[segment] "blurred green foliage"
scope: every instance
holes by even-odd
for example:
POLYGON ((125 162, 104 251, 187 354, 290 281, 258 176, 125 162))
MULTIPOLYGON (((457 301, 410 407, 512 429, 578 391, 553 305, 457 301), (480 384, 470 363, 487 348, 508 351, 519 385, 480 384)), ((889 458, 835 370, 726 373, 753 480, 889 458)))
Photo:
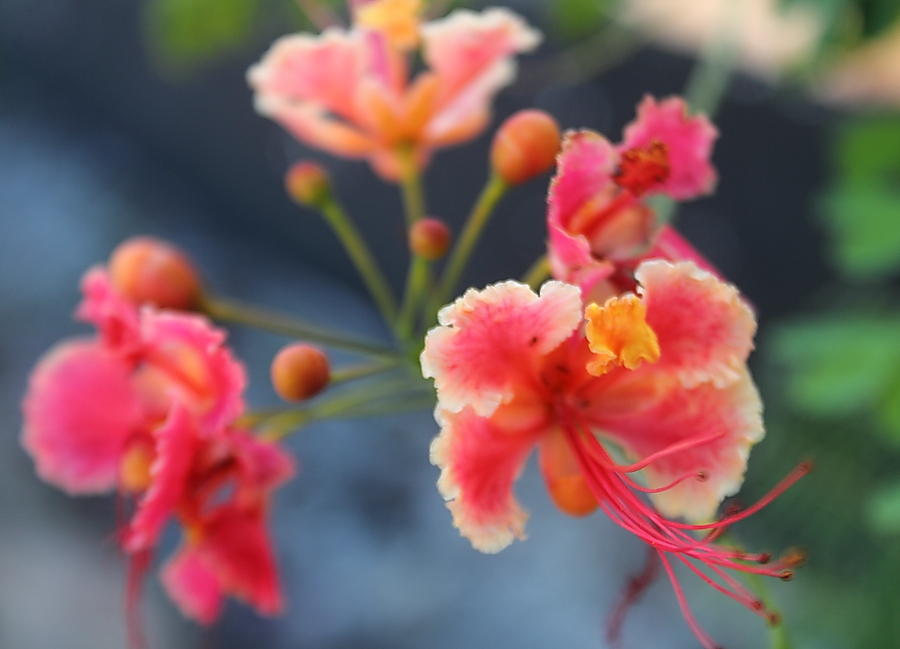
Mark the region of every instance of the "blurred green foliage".
POLYGON ((824 219, 832 234, 832 256, 839 270, 850 278, 874 280, 900 269, 900 150, 900 118, 866 118, 852 122, 839 133, 834 151, 836 179, 824 196, 821 207, 824 219))
POLYGON ((618 4, 617 0, 556 0, 546 3, 550 23, 555 33, 565 41, 574 41, 587 37, 596 32, 599 27, 607 21, 610 10, 618 4))
POLYGON ((260 7, 260 0, 147 0, 144 6, 144 27, 149 45, 162 64, 169 66, 191 66, 211 60, 246 43, 253 34, 260 7))
POLYGON ((895 0, 781 0, 782 5, 804 4, 814 7, 825 21, 825 36, 823 40, 823 50, 827 52, 831 48, 837 47, 844 48, 857 46, 879 36, 892 26, 900 17, 900 3, 895 0))
POLYGON ((816 532, 803 540, 811 555, 809 571, 816 588, 803 594, 807 601, 794 613, 800 627, 820 628, 840 639, 835 647, 893 649, 900 646, 900 451, 900 309, 892 283, 900 266, 900 118, 887 116, 855 118, 837 130, 831 150, 834 174, 817 206, 829 240, 830 258, 842 281, 825 289, 826 306, 777 326, 764 341, 765 360, 761 377, 771 441, 755 455, 757 470, 784 472, 786 459, 811 454, 818 470, 772 505, 792 512, 786 519, 762 511, 761 521, 776 538, 795 536, 797 528, 816 532))

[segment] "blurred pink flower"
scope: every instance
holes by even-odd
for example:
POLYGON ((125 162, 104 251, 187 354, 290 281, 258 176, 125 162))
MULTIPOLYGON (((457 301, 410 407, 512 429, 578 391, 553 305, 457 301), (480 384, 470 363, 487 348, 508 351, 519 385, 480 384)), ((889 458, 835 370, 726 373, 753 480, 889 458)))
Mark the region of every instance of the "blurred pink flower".
MULTIPOLYGON (((439 314, 440 325, 428 332, 421 360, 424 376, 434 378, 439 402, 434 414, 442 430, 431 446, 432 460, 441 470, 438 486, 462 535, 483 552, 497 552, 524 535, 526 515, 511 489, 533 447, 538 446, 539 466, 554 502, 566 513, 585 516, 599 506, 617 523, 654 547, 667 568, 670 555, 697 571, 699 562, 721 578, 726 587, 704 575, 703 579, 765 616, 764 606, 721 569, 784 576, 785 564, 762 567, 747 562, 766 560, 694 538, 692 530, 720 530, 756 508, 710 523, 722 499, 737 492, 743 480, 749 448, 764 436, 760 399, 746 366, 756 326, 754 316, 734 288, 688 262, 646 261, 637 268, 638 295, 628 293, 584 310, 578 287, 556 281, 545 282, 538 297, 526 286, 510 281, 467 292, 439 314), (618 463, 606 444, 616 445, 633 464, 618 463), (642 469, 647 486, 628 476, 642 469), (704 523, 694 525, 673 521, 674 516, 704 523), (648 493, 651 505, 634 492, 648 493)), ((705 647, 714 646, 683 605, 686 618, 705 647)), ((680 603, 684 603, 680 588, 673 578, 680 603)))
POLYGON ((255 440, 249 433, 233 426, 243 409, 244 370, 224 345, 224 334, 200 316, 136 306, 122 298, 111 285, 105 270, 96 267, 86 274, 81 285, 85 296, 77 315, 98 327, 97 337, 63 341, 44 355, 33 371, 24 403, 23 447, 33 456, 40 477, 74 495, 115 490, 136 497, 135 512, 121 535, 122 548, 140 565, 153 551, 163 526, 176 517, 185 529, 185 547, 164 571, 164 582, 172 598, 186 615, 208 624, 216 618, 223 593, 241 597, 264 613, 276 613, 282 606, 275 565, 264 520, 270 493, 293 473, 291 459, 276 446, 255 440), (184 580, 184 571, 190 569, 194 577, 184 580))
POLYGON ((657 228, 655 212, 642 199, 660 193, 676 200, 684 200, 713 192, 717 175, 709 161, 717 130, 703 115, 688 116, 686 103, 679 96, 658 101, 647 95, 638 106, 636 119, 625 128, 623 142, 616 147, 600 134, 587 130, 567 132, 548 196, 548 257, 554 277, 580 286, 588 300, 601 301, 623 288, 633 288, 633 281, 613 287, 603 280, 612 279, 623 267, 630 273, 641 259, 661 255, 672 260, 690 260, 710 271, 712 266, 670 227, 657 228), (681 255, 672 258, 667 253, 681 255))
POLYGON ((460 9, 445 18, 421 24, 414 12, 419 4, 408 0, 381 0, 360 5, 356 11, 356 23, 349 31, 329 27, 321 35, 299 34, 278 38, 260 62, 249 69, 247 78, 255 93, 256 111, 277 121, 302 142, 340 156, 368 159, 376 171, 386 179, 396 180, 403 170, 400 156, 410 154, 419 166, 425 166, 433 150, 477 137, 490 121, 492 99, 498 90, 510 83, 515 75, 514 54, 531 51, 542 39, 539 32, 527 26, 521 18, 506 9, 492 8, 480 13, 460 9), (408 52, 420 44, 426 69, 411 79, 408 52), (400 17, 389 4, 403 6, 400 17))

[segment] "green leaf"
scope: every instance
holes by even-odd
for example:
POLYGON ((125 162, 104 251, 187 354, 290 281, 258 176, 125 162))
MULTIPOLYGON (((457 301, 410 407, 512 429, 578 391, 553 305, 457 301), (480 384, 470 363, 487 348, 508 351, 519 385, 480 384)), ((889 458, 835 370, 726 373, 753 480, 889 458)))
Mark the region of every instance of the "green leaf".
POLYGON ((884 117, 854 120, 843 128, 838 135, 836 144, 835 155, 844 181, 863 183, 887 183, 896 182, 900 173, 900 120, 896 117, 884 117))
POLYGON ((193 67, 207 62, 246 43, 252 35, 259 8, 259 0, 145 0, 143 20, 145 33, 149 47, 163 66, 176 68, 193 67))
POLYGON ((566 40, 577 40, 594 33, 607 16, 611 7, 615 4, 615 0, 555 0, 548 4, 551 15, 551 20, 556 32, 566 40))
POLYGON ((819 416, 850 415, 876 407, 900 377, 900 318, 880 318, 842 315, 787 324, 777 330, 772 342, 772 350, 777 360, 787 367, 787 397, 793 405, 803 411, 819 416))
POLYGON ((871 531, 882 534, 900 534, 900 483, 881 489, 872 494, 869 500, 866 513, 866 518, 871 531))
POLYGON ((884 431, 895 443, 900 443, 900 381, 889 390, 889 391, 879 407, 877 412, 884 431))
POLYGON ((860 279, 876 279, 900 269, 900 193, 882 185, 867 183, 863 184, 844 184, 832 189, 822 202, 823 216, 832 233, 832 256, 839 269, 848 276, 860 279))

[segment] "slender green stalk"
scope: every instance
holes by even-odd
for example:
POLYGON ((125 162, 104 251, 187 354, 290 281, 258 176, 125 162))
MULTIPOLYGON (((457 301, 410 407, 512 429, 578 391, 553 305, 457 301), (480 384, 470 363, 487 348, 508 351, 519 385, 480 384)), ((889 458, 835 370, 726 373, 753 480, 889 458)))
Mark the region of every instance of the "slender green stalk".
POLYGON ((476 244, 493 210, 497 203, 510 187, 496 174, 492 173, 474 206, 448 260, 436 297, 437 305, 447 302, 460 279, 463 271, 476 244))
POLYGON ((547 256, 543 255, 537 259, 523 276, 522 281, 534 290, 537 290, 541 283, 550 276, 550 268, 547 256))
POLYGON ((328 386, 334 386, 351 381, 372 376, 381 373, 397 369, 399 365, 403 362, 399 357, 394 359, 387 359, 376 362, 362 363, 354 365, 337 368, 331 371, 328 386))
POLYGON ((313 422, 332 419, 371 416, 377 414, 390 414, 422 408, 426 397, 433 403, 433 392, 422 380, 412 381, 408 376, 373 384, 362 386, 323 398, 310 405, 292 409, 280 409, 247 414, 242 421, 242 425, 254 425, 258 427, 262 438, 269 440, 279 440, 313 422), (384 397, 395 397, 386 401, 384 397))
POLYGON ((212 319, 248 326, 286 336, 365 355, 385 358, 398 359, 399 355, 394 349, 374 342, 365 341, 333 330, 320 327, 289 316, 221 297, 206 295, 201 306, 203 311, 212 319))
MULTIPOLYGON (((431 281, 430 263, 412 252, 402 306, 397 321, 396 329, 398 337, 404 345, 410 345, 417 312, 422 304, 426 290, 431 281)), ((426 211, 424 193, 422 187, 420 174, 412 150, 404 147, 398 154, 401 161, 401 176, 400 183, 402 192, 407 228, 411 227, 425 216, 426 211)))
POLYGON ((411 253, 412 255, 407 278, 404 301, 397 323, 397 334, 402 343, 408 346, 411 342, 412 333, 415 326, 416 312, 422 303, 431 280, 430 263, 422 257, 411 253))
POLYGON ((425 216, 426 212, 424 192, 417 163, 412 148, 405 147, 398 150, 398 155, 401 165, 401 172, 400 183, 402 191, 406 221, 409 227, 425 216))
POLYGON ((394 296, 381 270, 355 226, 338 203, 333 197, 329 196, 319 204, 320 211, 336 234, 353 262, 386 322, 391 326, 397 320, 397 308, 394 296))
MULTIPOLYGON (((704 113, 710 120, 714 119, 728 88, 734 66, 738 55, 736 41, 738 13, 734 7, 736 3, 732 1, 730 10, 726 11, 723 23, 717 37, 703 53, 694 66, 685 88, 684 96, 693 111, 704 113)), ((650 200, 655 213, 658 226, 662 226, 674 220, 679 205, 669 197, 659 196, 650 200)))

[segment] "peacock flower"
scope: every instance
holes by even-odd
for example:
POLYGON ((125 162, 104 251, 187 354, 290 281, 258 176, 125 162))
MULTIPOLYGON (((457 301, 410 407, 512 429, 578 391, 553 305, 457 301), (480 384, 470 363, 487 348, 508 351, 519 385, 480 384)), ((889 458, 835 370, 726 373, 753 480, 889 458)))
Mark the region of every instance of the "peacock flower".
POLYGON ((256 111, 278 122, 303 143, 343 157, 367 159, 384 179, 398 180, 409 157, 422 168, 434 150, 466 141, 478 135, 490 122, 492 97, 515 77, 514 55, 532 50, 542 40, 539 32, 529 27, 519 16, 505 9, 493 8, 479 13, 460 9, 445 18, 423 23, 419 18, 421 3, 417 0, 378 0, 357 5, 351 29, 327 28, 320 36, 303 33, 278 38, 259 63, 250 68, 246 77, 254 91, 256 111), (411 78, 411 55, 419 48, 426 69, 411 78))
MULTIPOLYGON (((746 366, 756 325, 754 317, 735 289, 692 263, 657 260, 643 262, 636 270, 637 290, 584 308, 578 287, 557 281, 545 282, 539 294, 513 280, 469 291, 439 313, 439 325, 427 334, 421 361, 424 376, 434 378, 438 399, 435 416, 442 430, 431 446, 431 461, 441 469, 438 486, 462 535, 483 552, 495 553, 523 536, 527 514, 513 495, 513 485, 531 451, 537 446, 540 469, 553 501, 564 512, 581 517, 600 507, 617 523, 654 547, 669 572, 671 559, 683 562, 708 582, 762 615, 770 615, 725 569, 787 577, 787 562, 761 567, 768 557, 737 552, 694 537, 696 530, 717 531, 761 507, 773 494, 756 506, 711 523, 723 498, 739 491, 750 448, 764 436, 760 399, 746 366), (718 582, 699 569, 698 563, 713 573, 718 582), (641 470, 643 479, 629 477, 641 470)), ((716 646, 693 620, 676 580, 672 580, 687 620, 706 648, 716 646)), ((799 476, 793 474, 776 492, 799 476)))
POLYGON ((264 613, 277 613, 281 604, 277 572, 264 522, 271 492, 292 474, 292 461, 279 447, 256 440, 246 431, 233 427, 243 409, 244 369, 224 344, 225 335, 201 316, 139 307, 122 297, 113 287, 105 270, 97 267, 86 274, 81 285, 85 297, 76 314, 99 328, 96 337, 63 341, 45 354, 34 369, 23 405, 22 445, 33 456, 40 477, 74 495, 117 491, 135 499, 135 512, 121 534, 122 548, 140 566, 153 552, 164 525, 177 518, 185 529, 185 547, 163 572, 168 592, 185 614, 208 624, 216 618, 223 593, 240 597, 264 613))
POLYGON ((717 131, 703 115, 688 117, 686 103, 678 96, 659 101, 647 95, 638 106, 636 119, 625 128, 622 144, 614 145, 601 135, 589 130, 572 131, 566 134, 548 199, 548 257, 554 277, 580 286, 592 301, 602 301, 623 288, 633 288, 633 281, 621 282, 620 270, 632 271, 640 259, 654 257, 692 261, 709 271, 713 268, 670 227, 658 228, 654 211, 643 199, 660 194, 680 201, 710 193, 716 184, 716 173, 709 161, 717 131))

